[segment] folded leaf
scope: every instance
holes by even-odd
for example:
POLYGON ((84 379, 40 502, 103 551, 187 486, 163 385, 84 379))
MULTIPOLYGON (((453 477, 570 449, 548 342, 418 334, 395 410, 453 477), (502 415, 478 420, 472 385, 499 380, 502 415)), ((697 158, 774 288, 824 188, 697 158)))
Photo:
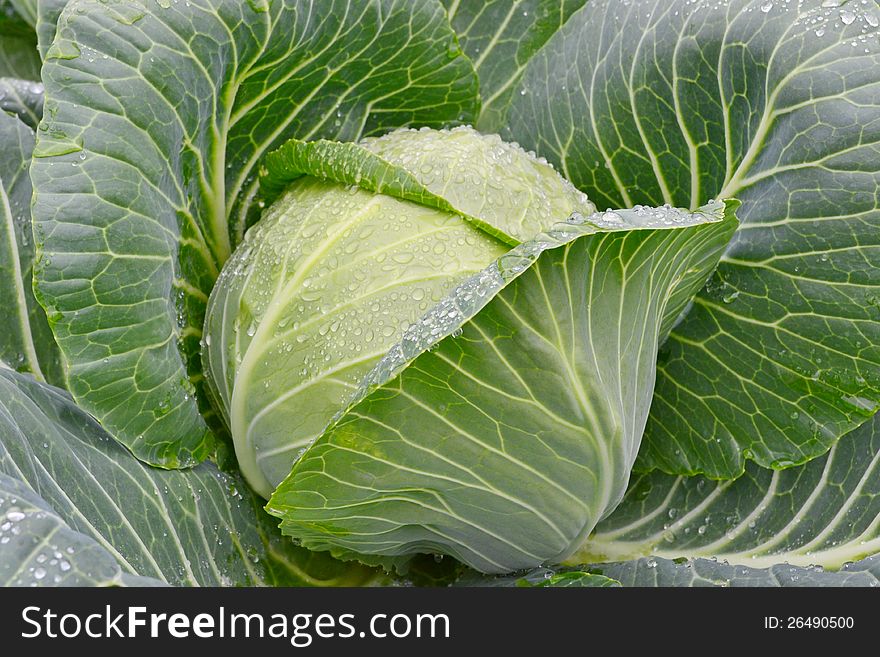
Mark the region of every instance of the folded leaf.
POLYGON ((481 135, 468 126, 450 130, 399 130, 379 138, 369 138, 356 145, 323 140, 315 142, 292 140, 267 157, 267 169, 260 186, 270 193, 283 191, 291 182, 307 176, 351 186, 455 214, 504 243, 513 246, 528 240, 549 226, 575 212, 592 214, 596 207, 547 163, 493 135, 481 135))
POLYGON ((880 184, 880 10, 875 3, 682 0, 589 1, 530 62, 510 109, 505 135, 542 154, 601 207, 667 203, 694 208, 710 198, 739 198, 741 226, 707 287, 698 296, 661 351, 656 395, 637 468, 724 478, 739 476, 750 458, 765 467, 786 467, 822 455, 841 437, 871 417, 880 403, 880 220, 877 189, 880 184))
POLYGON ((719 482, 700 477, 677 477, 656 472, 635 476, 621 505, 605 520, 573 559, 575 563, 624 560, 647 556, 669 558, 717 557, 730 563, 762 567, 783 562, 799 566, 817 565, 832 569, 880 552, 880 415, 841 439, 826 455, 801 466, 774 472, 749 463, 745 474, 736 480, 719 482))
MULTIPOLYGON (((63 391, 36 382, 28 377, 0 367, 0 476, 15 478, 45 501, 10 502, 8 492, 0 495, 27 517, 27 540, 48 550, 61 532, 83 559, 79 574, 107 583, 118 583, 119 573, 157 579, 172 585, 251 585, 359 584, 376 576, 370 570, 333 561, 326 555, 316 555, 283 539, 241 479, 221 472, 208 462, 188 471, 165 471, 142 465, 72 402, 63 391), (112 568, 107 555, 116 562, 112 568)), ((0 573, 31 567, 18 550, 8 550, 0 543, 0 573)), ((54 570, 50 579, 37 577, 36 564, 22 575, 29 582, 54 584, 54 570)))
POLYGON ((694 291, 700 288, 735 228, 734 203, 718 204, 693 214, 643 208, 584 217, 579 215, 507 253, 494 265, 465 281, 404 333, 403 337, 365 378, 349 405, 303 455, 272 497, 266 509, 282 518, 282 530, 309 547, 349 556, 365 553, 390 557, 428 551, 449 554, 483 572, 505 572, 564 559, 580 545, 598 521, 618 504, 637 452, 651 396, 657 345, 694 291))
MULTIPOLYGON (((167 468, 191 466, 212 452, 211 426, 220 427, 203 393, 199 352, 206 303, 218 272, 256 213, 257 171, 264 153, 291 137, 355 139, 407 124, 436 125, 472 120, 477 108, 476 81, 470 62, 449 49, 455 39, 440 3, 399 0, 337 0, 315 3, 304 0, 191 0, 179 3, 132 0, 71 0, 59 15, 54 40, 45 52, 46 119, 39 133, 32 172, 38 241, 37 290, 69 366, 69 387, 76 400, 142 460, 167 468)), ((51 32, 53 1, 41 13, 41 34, 51 32)))
MULTIPOLYGON (((14 370, 30 372, 39 379, 61 384, 63 376, 58 349, 50 330, 45 313, 34 298, 32 276, 34 253, 34 242, 30 213, 31 187, 28 170, 34 145, 34 131, 14 117, 0 110, 0 297, 3 301, 4 312, 0 321, 0 360, 14 370)), ((6 80, 0 78, 0 93, 4 92, 6 80)))

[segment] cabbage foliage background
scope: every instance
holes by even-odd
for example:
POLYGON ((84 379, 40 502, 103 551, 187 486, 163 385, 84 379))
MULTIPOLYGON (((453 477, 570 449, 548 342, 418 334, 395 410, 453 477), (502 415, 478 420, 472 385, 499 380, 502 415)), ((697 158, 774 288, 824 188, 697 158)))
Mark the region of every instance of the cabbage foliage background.
MULTIPOLYGON (((880 10, 876 2, 758 1, 359 0, 248 2, 225 0, 0 0, 0 288, 4 301, 0 435, 0 578, 7 583, 182 584, 387 583, 382 572, 293 545, 245 482, 267 497, 284 530, 318 551, 406 571, 412 551, 440 551, 490 573, 540 566, 496 581, 465 573, 461 583, 715 585, 876 584, 877 539, 875 414, 880 400, 878 253, 880 10), (248 449, 239 429, 310 375, 282 367, 282 354, 258 350, 242 371, 205 315, 252 249, 289 255, 284 217, 336 197, 342 216, 381 205, 412 221, 401 240, 468 244, 367 276, 402 284, 417 265, 441 275, 413 301, 379 304, 394 318, 349 377, 308 401, 257 417, 268 459, 248 449), (501 189, 490 188, 473 149, 445 168, 464 183, 435 186, 393 136, 400 127, 447 129, 469 124, 536 152, 527 169, 500 167, 501 189), (547 212, 525 223, 519 194, 532 195, 547 212), (215 530, 234 539, 214 546, 215 530), (496 198, 494 215, 479 201, 496 198)), ((263 316, 258 302, 228 305, 220 322, 245 345, 263 316)), ((341 288, 310 301, 318 341, 324 305, 347 296, 341 288)), ((429 133, 451 147, 459 132, 429 133)))

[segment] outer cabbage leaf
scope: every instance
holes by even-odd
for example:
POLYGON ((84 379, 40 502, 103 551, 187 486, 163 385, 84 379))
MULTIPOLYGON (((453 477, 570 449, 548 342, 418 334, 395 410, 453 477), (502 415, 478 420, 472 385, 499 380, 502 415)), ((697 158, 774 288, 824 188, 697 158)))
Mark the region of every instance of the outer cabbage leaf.
POLYGON ((45 56, 55 37, 58 21, 63 10, 70 0, 37 0, 37 18, 35 26, 37 34, 38 44, 38 51, 41 58, 45 56))
POLYGON ((411 327, 365 379, 348 406, 305 453, 273 495, 266 509, 282 518, 281 530, 313 548, 348 557, 364 553, 389 557, 431 551, 448 554, 483 572, 504 572, 562 560, 571 554, 621 499, 637 452, 652 393, 657 346, 694 291, 701 287, 736 226, 732 204, 717 204, 695 214, 645 208, 573 218, 513 250, 482 272, 464 282, 411 327))
POLYGON ((569 586, 686 587, 880 587, 880 557, 873 557, 847 564, 838 571, 826 571, 819 567, 802 567, 781 563, 761 568, 731 564, 713 559, 673 560, 652 557, 623 562, 555 568, 541 567, 526 572, 499 576, 487 576, 472 571, 464 573, 453 585, 459 587, 562 587, 569 586))
MULTIPOLYGON (((0 360, 13 369, 30 372, 39 379, 59 383, 64 381, 58 350, 51 333, 45 313, 36 301, 32 287, 32 275, 34 256, 34 243, 30 213, 31 187, 28 170, 34 145, 34 131, 22 122, 0 110, 0 219, 0 297, 3 301, 4 313, 0 323, 0 360)), ((6 80, 0 80, 0 93, 4 92, 6 80)), ((21 83, 26 88, 32 83, 21 83)))
POLYGON ((257 170, 263 153, 291 137, 355 139, 407 124, 434 125, 473 120, 478 102, 475 77, 469 61, 450 47, 456 41, 439 2, 394 0, 251 0, 192 0, 178 3, 148 0, 72 0, 57 16, 58 2, 43 2, 40 14, 40 35, 50 35, 57 15, 54 39, 45 51, 46 118, 39 131, 32 172, 35 194, 34 214, 38 244, 37 289, 69 369, 69 387, 76 400, 141 459, 166 468, 190 466, 206 457, 212 450, 211 424, 219 426, 204 395, 199 351, 205 308, 215 277, 256 212, 257 170))
POLYGON ((531 61, 510 109, 505 135, 546 157, 601 207, 667 203, 694 208, 711 197, 741 199, 741 225, 713 277, 660 352, 657 388, 638 468, 729 479, 741 475, 749 458, 764 467, 785 468, 823 454, 842 436, 872 416, 880 401, 880 207, 877 191, 880 180, 880 10, 874 2, 837 4, 813 0, 795 2, 640 0, 625 3, 595 0, 576 13, 531 61))
POLYGON ((473 576, 466 577, 456 583, 456 586, 478 586, 532 588, 591 588, 596 587, 600 588, 617 587, 621 586, 620 582, 602 575, 582 570, 572 569, 557 571, 544 568, 539 568, 524 574, 520 574, 492 578, 473 576))
POLYGON ((0 367, 0 478, 14 478, 33 493, 29 497, 4 487, 3 504, 17 506, 13 516, 5 515, 10 525, 0 524, 0 571, 8 581, 55 585, 54 575, 79 578, 68 583, 88 584, 130 582, 129 576, 145 577, 176 585, 253 585, 356 584, 371 581, 375 573, 365 568, 337 562, 324 555, 311 553, 282 538, 242 480, 207 463, 187 471, 165 471, 144 466, 106 433, 61 390, 41 384, 24 375, 0 367), (56 550, 73 566, 74 562, 64 554, 70 545, 79 556, 76 574, 51 561, 56 550), (33 564, 22 556, 26 543, 34 548, 33 564), (15 539, 8 550, 4 538, 15 539), (45 577, 38 575, 40 566, 47 571, 45 577), (34 500, 35 490, 44 501, 34 500), (38 555, 46 554, 45 565, 38 555))
POLYGON ((13 114, 32 129, 36 130, 41 119, 44 94, 44 88, 42 83, 12 78, 0 78, 0 111, 13 114))
POLYGON ((47 585, 52 586, 105 586, 122 584, 122 571, 116 559, 91 537, 71 529, 48 505, 25 484, 0 472, 0 584, 7 586, 47 585))
POLYGON ((605 576, 584 571, 571 570, 564 572, 543 575, 539 577, 529 576, 521 577, 515 581, 515 586, 523 588, 570 588, 593 587, 604 588, 621 586, 620 582, 605 576))
POLYGON ((573 12, 586 4, 584 0, 442 0, 447 9, 451 23, 458 35, 461 46, 474 63, 479 78, 482 107, 476 127, 483 132, 497 132, 504 124, 504 116, 521 77, 529 60, 541 47, 568 19, 573 12))
POLYGON ((736 566, 710 559, 672 560, 657 558, 646 558, 625 562, 565 568, 537 568, 527 572, 497 577, 489 577, 473 573, 466 574, 456 581, 455 586, 577 586, 680 587, 880 587, 880 558, 873 557, 846 566, 839 571, 827 572, 819 568, 806 568, 780 563, 764 568, 736 566))
POLYGON ((504 575, 488 576, 472 571, 467 572, 454 582, 452 586, 461 587, 508 587, 531 588, 592 587, 620 587, 620 582, 597 573, 586 568, 580 569, 576 567, 555 569, 543 567, 539 567, 528 571, 504 575))
POLYGON ((839 571, 824 571, 820 568, 804 568, 781 563, 765 568, 757 568, 739 565, 731 565, 714 560, 704 559, 677 562, 664 559, 647 558, 628 562, 601 565, 595 570, 620 582, 623 586, 652 587, 837 587, 880 587, 880 558, 873 557, 846 566, 839 571))
POLYGON ((4 4, 11 5, 12 8, 22 20, 32 27, 36 26, 38 9, 38 0, 0 0, 0 8, 4 4))
POLYGON ((0 77, 9 77, 36 80, 40 80, 40 60, 37 50, 37 39, 32 26, 26 19, 31 17, 18 14, 18 9, 27 9, 29 4, 26 0, 0 0, 0 77))
POLYGON ((841 439, 827 454, 801 466, 775 472, 749 463, 743 476, 733 481, 712 481, 702 477, 677 477, 656 472, 635 476, 623 501, 616 511, 597 527, 595 534, 573 558, 576 563, 596 561, 618 561, 652 555, 666 559, 712 557, 731 563, 761 568, 783 562, 797 566, 816 565, 833 569, 880 552, 880 416, 875 418, 841 439))

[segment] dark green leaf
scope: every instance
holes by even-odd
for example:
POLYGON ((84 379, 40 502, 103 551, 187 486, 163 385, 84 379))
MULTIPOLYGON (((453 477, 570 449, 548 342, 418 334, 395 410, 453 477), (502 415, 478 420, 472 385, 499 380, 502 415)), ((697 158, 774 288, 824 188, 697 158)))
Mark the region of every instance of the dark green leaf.
POLYGON ((762 567, 783 562, 799 566, 817 565, 832 569, 880 552, 880 415, 836 442, 827 455, 800 466, 778 471, 767 470, 750 462, 744 475, 735 480, 718 482, 701 477, 677 477, 656 472, 635 476, 620 507, 597 527, 596 532, 574 558, 574 562, 617 561, 645 556, 701 558, 716 557, 734 564, 762 567))
POLYGON ((845 565, 840 571, 825 571, 820 568, 806 568, 779 563, 763 568, 736 566, 710 559, 674 560, 652 557, 616 563, 557 568, 537 568, 528 572, 497 577, 490 577, 470 571, 455 582, 455 586, 611 586, 642 587, 880 587, 880 556, 845 565))
POLYGON ((766 467, 787 467, 821 455, 842 436, 872 416, 880 401, 880 128, 880 8, 873 2, 775 1, 594 0, 577 13, 530 63, 510 110, 507 135, 551 160, 601 207, 664 202, 693 208, 713 197, 741 199, 741 226, 714 276, 661 351, 656 394, 637 468, 731 479, 742 473, 749 458, 766 467))
MULTIPOLYGON (((173 585, 258 585, 355 584, 370 580, 376 575, 366 568, 336 562, 325 555, 311 553, 279 535, 272 521, 240 478, 220 472, 209 462, 187 471, 167 471, 144 466, 105 432, 63 392, 0 367, 0 472, 22 482, 46 501, 41 510, 47 515, 27 530, 35 546, 51 545, 51 531, 73 531, 84 546, 96 544, 115 559, 117 570, 109 569, 107 559, 94 552, 95 565, 88 566, 110 583, 120 573, 158 579, 173 585)), ((0 549, 0 573, 11 563, 24 563, 18 553, 0 549)))
POLYGON ((122 585, 122 571, 115 557, 91 537, 71 529, 28 485, 0 472, 0 586, 97 586, 122 585))
POLYGON ((599 566, 596 570, 618 581, 625 587, 853 587, 880 587, 880 557, 874 557, 847 566, 839 571, 824 571, 818 568, 804 568, 781 563, 765 568, 755 568, 741 565, 737 566, 707 559, 679 562, 655 558, 651 558, 599 566))
POLYGON ((30 26, 34 27, 37 21, 38 5, 38 0, 0 0, 0 9, 5 4, 9 4, 14 9, 18 16, 30 26))
POLYGON ((502 576, 487 576, 472 572, 468 573, 455 582, 455 586, 476 587, 511 587, 530 588, 591 587, 619 587, 620 583, 615 580, 588 570, 582 570, 578 568, 554 570, 546 568, 537 568, 529 572, 502 576))
POLYGON ((482 109, 476 127, 483 132, 497 132, 504 124, 504 116, 528 61, 540 48, 568 19, 573 12, 583 6, 586 0, 442 0, 447 9, 453 27, 458 34, 461 46, 474 63, 479 77, 482 102, 482 109))
MULTIPOLYGON (((278 0, 191 0, 186 3, 74 0, 63 9, 44 69, 47 120, 39 134, 32 172, 39 251, 37 290, 69 365, 69 387, 77 401, 141 459, 165 467, 187 467, 206 457, 212 450, 211 423, 218 426, 203 392, 199 348, 207 299, 216 276, 254 214, 258 169, 263 153, 291 137, 355 139, 406 124, 431 125, 472 121, 477 108, 476 79, 468 59, 450 49, 455 39, 439 2, 399 0, 278 0)), ((40 14, 44 32, 50 30, 51 16, 40 14)))
POLYGON ((17 10, 29 10, 30 6, 30 0, 0 0, 0 78, 5 77, 19 78, 29 80, 39 80, 41 63, 37 50, 37 39, 33 28, 33 24, 28 22, 31 17, 29 11, 24 15, 19 14, 17 10))
MULTIPOLYGON (((35 300, 32 287, 32 272, 34 256, 34 243, 30 213, 31 187, 28 171, 34 144, 34 131, 14 117, 0 110, 0 293, 4 307, 0 325, 0 360, 14 370, 32 372, 38 379, 60 384, 64 380, 59 354, 43 310, 35 300)), ((6 81, 0 78, 0 94, 4 91, 6 81)), ((24 82, 24 88, 33 83, 24 82)))
POLYGON ((33 35, 35 22, 36 8, 36 0, 0 0, 0 36, 16 35, 18 36, 33 35))
POLYGON ((32 81, 0 77, 0 111, 13 114, 33 130, 36 130, 41 119, 44 95, 44 88, 41 83, 32 81))
POLYGON ((36 25, 36 29, 38 41, 38 50, 41 57, 45 57, 47 51, 55 37, 58 20, 64 8, 71 0, 38 0, 38 9, 36 25))
POLYGON ((568 571, 557 573, 538 579, 526 577, 521 578, 516 581, 516 587, 533 587, 550 588, 573 587, 620 587, 620 582, 602 575, 580 571, 568 571))

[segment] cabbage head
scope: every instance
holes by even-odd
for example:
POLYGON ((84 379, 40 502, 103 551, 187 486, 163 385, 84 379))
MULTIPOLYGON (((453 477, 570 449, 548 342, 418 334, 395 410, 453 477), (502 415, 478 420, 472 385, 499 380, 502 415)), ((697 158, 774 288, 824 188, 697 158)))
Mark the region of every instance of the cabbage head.
POLYGON ((270 205, 225 266, 209 301, 202 357, 214 401, 229 430, 243 475, 257 492, 270 499, 268 510, 282 519, 282 530, 307 547, 374 562, 430 551, 449 554, 485 572, 502 572, 561 560, 578 548, 599 520, 613 510, 623 496, 651 403, 657 348, 693 294, 705 283, 736 225, 733 203, 714 202, 697 212, 645 208, 603 213, 547 163, 515 145, 465 127, 448 130, 403 130, 353 143, 292 141, 268 157, 261 188, 270 205))

